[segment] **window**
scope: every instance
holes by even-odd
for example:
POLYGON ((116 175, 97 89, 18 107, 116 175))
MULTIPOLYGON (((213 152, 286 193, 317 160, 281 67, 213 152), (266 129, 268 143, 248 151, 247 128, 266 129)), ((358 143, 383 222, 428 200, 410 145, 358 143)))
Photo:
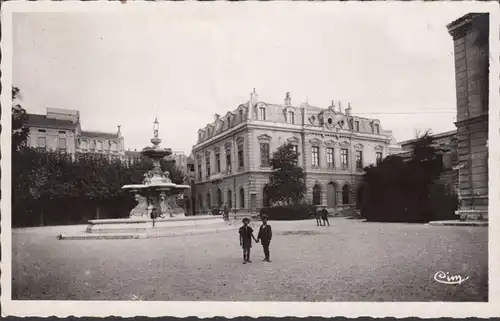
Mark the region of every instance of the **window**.
POLYGON ((232 164, 231 149, 226 149, 226 167, 227 173, 231 173, 232 166, 230 165, 232 164))
POLYGON ((259 110, 259 120, 266 120, 266 112, 264 107, 260 107, 259 110))
MULTIPOLYGON (((201 158, 200 156, 197 160, 197 161, 198 177, 200 181, 202 178, 202 169, 201 158)), ((201 201, 201 198, 200 199, 201 201)))
POLYGON ((294 113, 293 111, 288 111, 288 122, 291 124, 295 124, 294 113))
POLYGON ((239 168, 243 168, 244 166, 244 160, 243 147, 244 146, 240 145, 238 147, 238 164, 239 168))
POLYGON ((230 189, 227 192, 227 204, 229 208, 230 208, 234 207, 232 205, 232 193, 230 189))
POLYGON ((206 176, 207 180, 209 178, 211 174, 210 163, 210 155, 206 155, 205 157, 206 167, 206 176))
POLYGON ((98 151, 103 151, 103 143, 104 142, 100 141, 98 143, 98 151))
POLYGON ((363 169, 363 158, 362 151, 356 151, 356 168, 359 169, 363 169))
POLYGON ((42 132, 44 133, 47 131, 44 129, 38 129, 38 132, 42 132))
POLYGON ((117 145, 118 144, 113 142, 111 145, 111 150, 115 152, 119 151, 118 150, 117 145))
POLYGON ((327 164, 328 168, 334 168, 334 149, 332 148, 327 148, 327 164))
POLYGON ((207 193, 206 197, 207 209, 211 209, 212 205, 211 204, 211 197, 210 193, 207 193))
POLYGON ((270 160, 269 149, 270 151, 269 143, 262 143, 260 144, 261 158, 261 166, 269 166, 270 164, 270 160))
POLYGON ((319 167, 319 147, 317 146, 313 146, 312 149, 312 166, 315 167, 319 167))
POLYGON ((342 169, 348 169, 349 164, 348 159, 348 150, 346 149, 341 149, 341 163, 342 169))
POLYGON ((382 161, 382 152, 376 152, 376 163, 377 165, 381 163, 380 162, 382 161))
POLYGON ((242 123, 244 119, 243 110, 240 109, 239 111, 240 121, 242 121, 242 123))
POLYGON ((375 132, 376 134, 380 134, 380 132, 379 125, 377 124, 375 124, 375 132))
POLYGON ((355 130, 359 132, 359 121, 355 121, 355 130))
POLYGON ((64 138, 59 138, 58 141, 58 149, 64 151, 66 151, 67 148, 66 143, 66 139, 64 138))
POLYGON ((46 137, 38 137, 38 146, 36 147, 43 148, 45 149, 46 147, 46 137))
POLYGON ((87 150, 88 146, 88 145, 87 141, 83 140, 82 140, 80 144, 80 148, 85 151, 87 150))
POLYGON ((58 131, 59 134, 66 134, 66 131, 58 131))
POLYGON ((220 154, 218 151, 215 155, 216 165, 216 173, 219 173, 221 170, 221 165, 220 154))

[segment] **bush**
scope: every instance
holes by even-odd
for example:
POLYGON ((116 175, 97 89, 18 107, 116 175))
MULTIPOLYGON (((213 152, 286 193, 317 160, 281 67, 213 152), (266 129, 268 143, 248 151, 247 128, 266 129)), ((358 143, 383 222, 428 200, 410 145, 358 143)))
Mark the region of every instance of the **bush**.
POLYGON ((265 208, 260 209, 260 215, 266 214, 268 216, 268 220, 305 220, 311 218, 311 214, 315 208, 313 205, 305 204, 300 204, 296 205, 280 206, 265 208))

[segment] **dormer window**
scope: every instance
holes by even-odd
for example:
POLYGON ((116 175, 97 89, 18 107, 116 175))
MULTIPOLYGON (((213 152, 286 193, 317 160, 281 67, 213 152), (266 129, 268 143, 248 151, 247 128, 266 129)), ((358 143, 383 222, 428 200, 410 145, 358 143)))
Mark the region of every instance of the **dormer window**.
POLYGON ((288 116, 287 114, 288 122, 288 123, 293 124, 295 124, 294 113, 293 111, 288 111, 288 116))
POLYGON ((266 111, 264 107, 259 107, 259 120, 266 120, 266 111))
POLYGON ((375 124, 375 132, 376 134, 380 134, 380 129, 378 124, 375 124))
POLYGON ((359 131, 359 121, 355 121, 355 129, 358 133, 359 131))

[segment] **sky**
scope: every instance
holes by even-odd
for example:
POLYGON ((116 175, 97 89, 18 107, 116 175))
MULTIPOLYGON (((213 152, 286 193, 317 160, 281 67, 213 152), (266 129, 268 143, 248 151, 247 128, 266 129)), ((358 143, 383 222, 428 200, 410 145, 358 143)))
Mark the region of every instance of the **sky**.
POLYGON ((250 92, 255 88, 260 100, 270 103, 283 103, 286 92, 290 92, 293 106, 307 101, 311 105, 327 108, 332 100, 341 101, 344 108, 350 101, 353 114, 380 119, 382 128, 391 131, 398 141, 414 138, 417 131, 430 130, 437 133, 455 129, 456 109, 453 49, 453 41, 446 28, 447 24, 467 13, 466 8, 449 6, 445 11, 442 7, 419 4, 391 6, 357 6, 283 2, 215 5, 190 2, 183 5, 173 3, 139 11, 114 10, 106 12, 13 13, 13 85, 19 87, 22 93, 22 105, 30 113, 44 114, 46 107, 79 109, 83 130, 115 132, 119 124, 125 139, 125 149, 138 150, 150 144, 154 118, 158 117, 163 147, 189 154, 197 138, 197 130, 213 120, 215 112, 222 115, 249 100, 250 92))

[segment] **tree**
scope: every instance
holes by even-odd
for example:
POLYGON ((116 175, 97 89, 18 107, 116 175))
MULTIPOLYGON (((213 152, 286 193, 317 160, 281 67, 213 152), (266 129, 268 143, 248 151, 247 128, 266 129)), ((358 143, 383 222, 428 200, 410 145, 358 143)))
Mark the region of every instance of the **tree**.
POLYGON ((298 158, 299 154, 295 150, 293 144, 284 144, 275 152, 271 161, 272 173, 269 179, 268 192, 269 190, 269 199, 271 203, 281 203, 286 205, 297 204, 303 200, 306 191, 305 176, 302 168, 298 166, 298 158))
MULTIPOLYGON (((432 204, 438 203, 435 195, 431 195, 433 191, 440 190, 435 188, 435 182, 442 172, 443 166, 439 151, 432 145, 433 140, 429 132, 427 132, 415 140, 412 145, 411 159, 394 156, 390 156, 386 158, 376 166, 370 166, 365 168, 362 210, 362 215, 369 220, 374 221, 405 222, 427 222, 437 215, 436 209, 432 204)), ((452 200, 450 196, 442 194, 447 198, 452 200)))
POLYGON ((25 125, 28 119, 28 116, 25 109, 18 103, 16 101, 21 98, 19 88, 12 86, 12 102, 13 100, 12 109, 12 151, 13 153, 20 150, 21 148, 26 147, 27 140, 29 132, 29 128, 25 125))

